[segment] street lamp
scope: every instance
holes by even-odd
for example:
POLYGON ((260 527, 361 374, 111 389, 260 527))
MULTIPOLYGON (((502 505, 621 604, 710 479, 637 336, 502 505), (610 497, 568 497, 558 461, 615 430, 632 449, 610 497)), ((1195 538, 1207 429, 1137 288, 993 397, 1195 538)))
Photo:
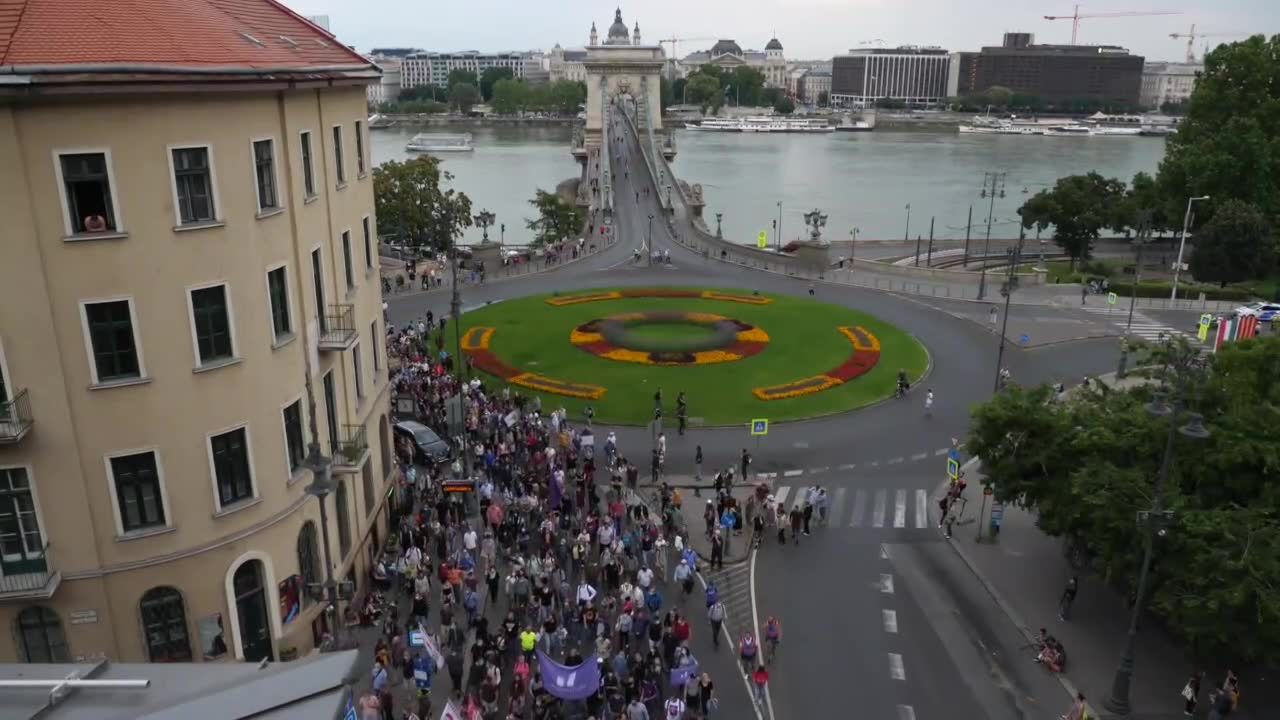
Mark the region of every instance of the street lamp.
MULTIPOLYGON (((466 419, 465 406, 465 392, 461 385, 467 381, 464 375, 465 365, 463 359, 461 341, 461 303, 457 271, 459 259, 456 237, 451 244, 449 256, 451 263, 452 289, 450 308, 455 337, 455 352, 456 374, 460 384, 457 394, 458 404, 458 423, 461 439, 463 468, 467 479, 471 478, 471 457, 465 423, 466 419)), ((476 218, 478 223, 486 214, 488 223, 492 224, 493 214, 483 210, 476 218)))
POLYGON ((1177 300, 1177 289, 1180 271, 1181 272, 1186 236, 1192 211, 1193 203, 1197 201, 1205 201, 1210 199, 1210 196, 1191 197, 1188 200, 1180 240, 1176 263, 1174 267, 1174 275, 1172 285, 1171 300, 1177 300))
POLYGON ((850 230, 851 243, 850 244, 850 261, 849 268, 851 272, 853 269, 853 262, 855 255, 856 236, 859 231, 860 233, 860 228, 855 227, 850 230))
POLYGON ((505 223, 500 224, 500 245, 505 245, 505 223))
POLYGON ((782 246, 781 242, 782 226, 782 201, 777 201, 778 215, 777 226, 776 224, 777 231, 776 235, 777 249, 780 253, 782 246))
POLYGON ((323 595, 331 613, 331 624, 335 645, 342 647, 339 639, 343 623, 339 608, 339 592, 333 573, 333 563, 325 498, 336 489, 331 472, 332 460, 322 454, 318 436, 316 405, 311 378, 312 371, 309 356, 303 352, 305 365, 305 385, 308 401, 310 439, 303 465, 312 472, 313 480, 305 489, 307 494, 318 498, 325 570, 323 584, 323 595))
POLYGON ((648 227, 646 244, 650 260, 648 265, 652 266, 652 261, 654 253, 654 248, 652 244, 652 227, 654 216, 653 214, 648 214, 648 227))
POLYGON ((718 239, 723 237, 722 233, 721 226, 722 213, 717 212, 715 215, 717 225, 716 236, 718 239))
MULTIPOLYGON (((1172 406, 1166 399, 1166 393, 1160 392, 1146 407, 1148 413, 1154 417, 1169 417, 1169 424, 1164 454, 1154 487, 1152 509, 1145 511, 1139 511, 1136 518, 1138 525, 1145 530, 1145 547, 1124 650, 1114 677, 1111 694, 1103 704, 1108 710, 1119 715, 1130 714, 1129 694, 1134 665, 1134 646, 1156 539, 1166 535, 1174 517, 1173 512, 1164 508, 1163 488, 1167 481, 1174 453, 1174 442, 1178 433, 1189 439, 1204 440, 1211 435, 1204 425, 1202 415, 1194 412, 1187 413, 1187 423, 1179 428, 1177 420, 1183 409, 1182 397, 1175 397, 1172 406)), ((1197 351, 1190 349, 1189 353, 1175 361, 1175 381, 1185 372, 1197 370, 1202 362, 1197 351)))
POLYGON ((904 232, 904 243, 909 241, 909 229, 911 209, 911 204, 907 203, 905 207, 906 213, 906 224, 904 232))
POLYGON ((980 198, 989 198, 990 200, 987 222, 987 229, 980 278, 980 283, 976 299, 982 300, 985 296, 986 286, 986 260, 989 253, 994 207, 994 200, 998 197, 1005 198, 1005 179, 1008 172, 985 172, 980 198))
POLYGON ((487 232, 488 228, 494 224, 495 214, 485 208, 473 218, 476 225, 482 228, 483 233, 482 242, 488 243, 488 237, 487 232))
POLYGON ((803 214, 806 226, 811 228, 810 233, 812 241, 817 242, 821 240, 821 228, 825 226, 829 215, 821 213, 820 209, 815 208, 811 211, 803 214))

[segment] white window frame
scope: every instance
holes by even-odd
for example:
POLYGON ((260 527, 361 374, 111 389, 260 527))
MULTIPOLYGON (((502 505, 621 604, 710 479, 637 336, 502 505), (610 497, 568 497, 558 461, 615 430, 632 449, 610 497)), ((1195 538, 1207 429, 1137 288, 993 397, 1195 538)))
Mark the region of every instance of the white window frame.
POLYGON ((303 173, 303 194, 306 199, 317 197, 318 193, 316 189, 317 181, 315 162, 316 146, 314 142, 314 132, 310 129, 299 130, 299 157, 303 173), (306 183, 307 169, 310 165, 311 187, 307 188, 306 183), (309 155, 303 152, 304 145, 310 149, 309 155))
POLYGON ((357 289, 356 267, 352 253, 352 231, 350 227, 346 227, 339 232, 339 243, 341 247, 342 256, 341 260, 344 273, 344 283, 348 296, 357 289))
POLYGON ((116 228, 104 234, 118 235, 127 234, 123 211, 119 201, 118 185, 114 170, 113 160, 110 148, 98 147, 72 147, 70 148, 53 148, 52 154, 64 227, 64 237, 72 238, 79 237, 93 237, 94 234, 76 233, 70 214, 70 204, 67 195, 61 160, 61 155, 102 153, 105 159, 109 185, 109 189, 116 228))
POLYGON ((362 178, 366 176, 369 170, 366 156, 367 144, 364 135, 364 130, 365 122, 361 120, 355 120, 353 124, 357 165, 357 177, 362 178))
POLYGON ((364 244, 366 272, 371 272, 375 267, 374 259, 377 253, 374 247, 375 242, 373 234, 374 230, 371 216, 367 214, 361 217, 362 237, 364 244))
POLYGON ((335 177, 336 185, 339 189, 347 185, 347 178, 345 168, 345 160, 346 156, 342 131, 343 125, 339 123, 332 126, 330 140, 334 157, 335 177), (337 135, 333 134, 332 130, 337 130, 337 135))
POLYGON ((229 509, 233 511, 250 506, 260 500, 260 490, 256 477, 252 439, 248 420, 206 433, 205 444, 215 515, 229 511, 222 505, 218 485, 218 480, 216 474, 216 466, 212 446, 213 437, 232 432, 239 429, 244 429, 246 454, 248 463, 251 492, 249 496, 239 501, 229 509))
POLYGON ((16 384, 9 370, 5 353, 3 337, 0 337, 0 382, 0 387, 4 388, 0 395, 0 403, 8 401, 15 395, 16 384))
POLYGON ((34 474, 34 469, 32 463, 13 463, 9 464, 0 464, 0 470, 24 469, 27 475, 28 483, 40 533, 41 545, 41 557, 47 557, 44 550, 49 543, 46 526, 38 493, 37 484, 34 474))
POLYGON ((367 395, 363 376, 364 366, 361 356, 361 344, 358 339, 353 345, 351 350, 352 354, 352 363, 354 380, 357 402, 362 401, 367 395))
POLYGON ((206 225, 219 224, 223 222, 214 156, 211 143, 204 142, 173 144, 166 146, 166 151, 174 212, 175 228, 197 227, 206 225), (214 217, 210 220, 183 223, 181 216, 177 187, 176 166, 174 162, 174 150, 205 148, 207 154, 210 182, 211 203, 214 217))
POLYGON ((164 470, 159 446, 154 445, 131 449, 109 452, 103 456, 104 471, 109 493, 117 538, 128 538, 147 535, 174 528, 172 512, 170 508, 164 470), (155 456, 156 471, 159 484, 161 505, 165 520, 164 525, 151 527, 127 532, 123 529, 123 520, 120 510, 117 487, 111 462, 114 458, 151 452, 155 456))
POLYGON ((296 319, 289 266, 287 262, 281 262, 268 266, 265 270, 263 275, 267 297, 268 325, 271 334, 273 346, 277 347, 292 338, 296 337, 298 333, 296 319), (286 308, 290 329, 290 333, 286 336, 282 337, 276 334, 274 323, 274 310, 272 306, 272 296, 270 280, 270 275, 273 271, 284 269, 285 289, 286 300, 288 304, 286 308))
POLYGON ((280 158, 278 152, 278 147, 274 135, 250 138, 250 168, 253 180, 254 193, 253 198, 258 215, 269 215, 285 209, 284 199, 279 179, 280 175, 279 170, 280 158), (255 144, 264 141, 270 141, 272 150, 272 171, 275 194, 276 206, 263 208, 260 204, 261 196, 257 174, 255 144))
POLYGON ((78 304, 81 320, 81 326, 89 367, 92 385, 97 386, 105 384, 98 376, 95 354, 87 316, 87 305, 123 301, 128 303, 133 334, 135 352, 138 360, 139 374, 137 378, 105 380, 106 384, 130 384, 148 379, 143 353, 136 303, 132 295, 122 295, 78 300, 78 304))
POLYGON ((280 405, 279 410, 283 443, 285 466, 285 478, 292 478, 300 474, 305 467, 306 446, 308 442, 307 433, 307 405, 303 401, 302 393, 280 405), (288 440, 288 432, 283 413, 286 408, 296 403, 300 406, 300 421, 302 426, 304 453, 304 464, 296 471, 290 467, 288 440))
POLYGON ((192 343, 193 357, 194 361, 193 368, 199 370, 219 367, 239 361, 241 357, 238 351, 240 348, 236 331, 235 314, 229 280, 217 280, 188 286, 184 289, 188 311, 187 315, 192 343), (192 292, 212 287, 224 286, 224 297, 227 314, 228 329, 231 343, 231 356, 217 359, 206 363, 201 360, 200 355, 194 313, 194 304, 192 300, 192 292))
POLYGON ((378 332, 378 321, 376 318, 371 321, 371 349, 373 362, 374 376, 373 381, 376 386, 381 369, 380 355, 378 349, 380 343, 385 342, 385 338, 378 332))

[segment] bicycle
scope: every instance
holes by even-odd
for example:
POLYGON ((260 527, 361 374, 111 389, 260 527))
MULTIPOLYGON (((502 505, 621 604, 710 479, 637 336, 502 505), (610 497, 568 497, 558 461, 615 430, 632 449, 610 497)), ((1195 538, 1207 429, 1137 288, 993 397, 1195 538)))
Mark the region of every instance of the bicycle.
POLYGON ((765 642, 765 652, 764 659, 767 666, 776 658, 778 648, 780 641, 778 638, 774 638, 766 637, 765 642))

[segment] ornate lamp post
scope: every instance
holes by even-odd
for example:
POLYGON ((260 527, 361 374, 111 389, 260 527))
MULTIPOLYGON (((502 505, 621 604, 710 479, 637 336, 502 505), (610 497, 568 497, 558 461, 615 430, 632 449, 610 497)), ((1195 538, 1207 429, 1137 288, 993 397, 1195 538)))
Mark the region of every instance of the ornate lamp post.
POLYGON ((305 489, 308 494, 319 499, 320 521, 323 546, 324 578, 322 587, 324 600, 328 603, 331 616, 331 625, 336 647, 343 647, 340 638, 343 625, 339 607, 339 592, 333 573, 334 564, 332 556, 325 498, 336 489, 331 470, 332 460, 322 454, 317 427, 316 405, 311 378, 310 358, 305 357, 305 386, 308 402, 310 439, 303 465, 312 472, 313 480, 305 489))
POLYGON ((487 233, 488 228, 493 225, 496 217, 493 212, 483 209, 479 214, 475 215, 473 219, 476 225, 482 228, 483 233, 482 242, 488 243, 489 239, 487 233))
POLYGON ((717 224, 716 235, 717 238, 722 238, 721 221, 723 213, 715 213, 716 221, 717 224))
POLYGON ((981 300, 985 297, 986 287, 986 259, 989 252, 994 206, 994 201, 997 197, 1004 198, 1006 193, 1004 189, 1007 172, 985 172, 984 177, 984 182, 980 197, 990 199, 986 237, 977 299, 981 300))
POLYGON ((821 242, 821 230, 825 225, 828 218, 827 214, 822 213, 820 209, 816 208, 804 214, 804 220, 807 227, 810 227, 810 235, 813 242, 821 242))

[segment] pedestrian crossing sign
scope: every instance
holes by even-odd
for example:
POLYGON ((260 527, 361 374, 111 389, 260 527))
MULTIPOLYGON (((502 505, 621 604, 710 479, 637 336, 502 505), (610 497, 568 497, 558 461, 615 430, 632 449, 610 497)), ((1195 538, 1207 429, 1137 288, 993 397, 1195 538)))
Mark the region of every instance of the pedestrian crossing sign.
POLYGON ((947 475, 952 480, 957 480, 959 476, 959 463, 955 458, 949 457, 947 461, 947 475))
POLYGON ((751 435, 756 436, 763 436, 768 434, 768 419, 753 419, 751 423, 751 435))
POLYGON ((1118 299, 1118 295, 1114 292, 1109 292, 1107 296, 1107 301, 1108 305, 1115 305, 1118 299))
POLYGON ((1197 335, 1198 339, 1202 342, 1206 341, 1213 318, 1211 314, 1205 313, 1200 316, 1199 321, 1197 335))
POLYGON ((762 249, 766 248, 767 244, 767 231, 760 231, 757 238, 757 244, 758 248, 762 249))

